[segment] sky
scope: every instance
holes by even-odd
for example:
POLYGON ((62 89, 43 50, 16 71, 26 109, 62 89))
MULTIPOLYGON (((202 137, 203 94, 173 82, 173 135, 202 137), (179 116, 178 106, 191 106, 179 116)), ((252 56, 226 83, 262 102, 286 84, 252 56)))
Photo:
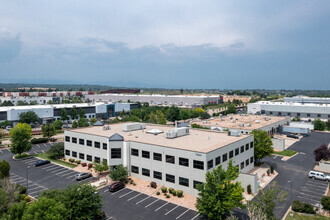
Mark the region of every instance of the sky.
POLYGON ((100 84, 113 86, 177 88, 236 89, 330 89, 330 0, 274 0, 270 1, 260 0, 239 1, 205 0, 201 1, 191 0, 156 1, 152 0, 125 0, 121 1, 103 0, 59 0, 55 1, 35 0, 0 0, 0 82, 23 83, 71 83, 100 84))

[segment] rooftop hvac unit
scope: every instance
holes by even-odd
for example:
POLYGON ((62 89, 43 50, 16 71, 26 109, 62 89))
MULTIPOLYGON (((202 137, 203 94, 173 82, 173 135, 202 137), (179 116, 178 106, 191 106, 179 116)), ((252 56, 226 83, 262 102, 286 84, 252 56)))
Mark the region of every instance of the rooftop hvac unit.
POLYGON ((146 125, 142 123, 132 123, 128 124, 124 124, 123 127, 123 129, 122 130, 126 132, 131 131, 137 130, 141 130, 146 128, 146 125))
POLYGON ((230 116, 230 119, 233 119, 233 116, 230 116))
POLYGON ((110 130, 110 126, 103 126, 103 130, 110 130))
POLYGON ((256 120, 255 123, 260 123, 260 121, 258 120, 256 120))
POLYGON ((221 118, 221 121, 225 121, 225 118, 221 118))
POLYGON ((188 135, 189 133, 189 128, 185 127, 181 127, 183 128, 176 128, 170 131, 166 132, 166 138, 171 139, 182 136, 188 135))
POLYGON ((251 127, 251 123, 247 123, 247 127, 251 127))
POLYGON ((232 119, 231 122, 234 123, 237 121, 234 119, 232 119))
POLYGON ((232 130, 228 132, 228 136, 234 136, 238 137, 242 135, 241 134, 240 131, 236 130, 232 130))
POLYGON ((244 127, 244 125, 245 124, 241 123, 240 122, 239 127, 244 127))

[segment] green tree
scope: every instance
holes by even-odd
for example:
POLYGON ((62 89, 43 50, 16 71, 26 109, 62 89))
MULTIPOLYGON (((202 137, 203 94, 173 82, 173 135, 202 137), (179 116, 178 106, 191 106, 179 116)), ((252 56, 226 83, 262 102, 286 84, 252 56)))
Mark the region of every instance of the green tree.
POLYGON ((63 121, 68 119, 67 113, 66 109, 61 109, 61 120, 63 121))
POLYGON ((232 104, 228 106, 226 112, 225 110, 225 114, 237 114, 237 110, 235 106, 235 105, 232 104))
POLYGON ((36 113, 32 111, 28 111, 26 112, 22 112, 19 117, 19 122, 22 123, 26 123, 28 124, 37 122, 39 119, 36 113))
POLYGON ((163 112, 159 110, 157 110, 156 113, 156 118, 157 124, 161 124, 165 125, 167 121, 166 120, 165 116, 163 112))
POLYGON ((136 115, 132 115, 129 117, 129 121, 134 122, 140 122, 140 121, 139 117, 135 116, 136 115))
POLYGON ((180 109, 177 107, 173 105, 173 106, 170 107, 167 112, 166 117, 169 121, 174 122, 178 120, 180 120, 180 109))
POLYGON ((77 112, 75 108, 71 108, 70 112, 70 116, 72 120, 78 119, 77 118, 77 112))
POLYGON ((12 153, 21 155, 24 152, 29 151, 32 147, 30 140, 32 136, 31 133, 32 130, 30 125, 26 124, 18 123, 14 128, 10 130, 9 134, 11 138, 11 142, 12 144, 10 150, 12 153))
POLYGON ((2 160, 0 163, 0 179, 7 178, 10 176, 10 166, 9 162, 5 161, 7 160, 2 160))
POLYGON ((81 117, 80 119, 79 117, 78 123, 78 127, 85 127, 89 126, 87 119, 83 117, 81 117))
POLYGON ((42 131, 43 137, 45 137, 49 138, 56 134, 56 130, 53 124, 45 124, 43 125, 42 126, 42 131))
POLYGON ((31 101, 29 105, 38 105, 38 102, 34 100, 35 101, 31 101))
POLYGON ((190 118, 190 116, 189 111, 185 109, 181 109, 180 112, 180 116, 181 120, 185 120, 184 121, 190 118))
POLYGON ((126 115, 125 111, 123 109, 120 113, 120 117, 122 117, 126 115))
POLYGON ((51 158, 59 159, 64 157, 64 143, 59 143, 52 145, 48 151, 49 154, 51 158))
POLYGON ((4 130, 0 128, 0 145, 2 143, 1 139, 5 136, 4 130))
POLYGON ((94 164, 94 170, 99 173, 99 175, 103 172, 107 171, 109 170, 109 166, 104 159, 102 162, 102 164, 96 162, 92 163, 94 164))
POLYGON ((253 130, 252 133, 254 136, 254 154, 255 160, 259 160, 259 161, 263 158, 269 156, 273 152, 272 141, 270 136, 268 136, 267 132, 262 130, 253 130))
POLYGON ((12 204, 8 211, 4 216, 3 214, 3 218, 7 220, 15 220, 22 219, 25 209, 26 211, 27 203, 23 201, 21 202, 12 204))
POLYGON ((128 177, 128 173, 127 168, 122 165, 117 165, 115 169, 110 172, 110 177, 112 180, 119 181, 125 181, 128 177))
POLYGON ((63 122, 61 120, 57 120, 53 122, 53 126, 54 126, 56 130, 61 130, 63 126, 63 122))
POLYGON ((67 210, 65 206, 61 201, 57 201, 53 199, 50 199, 45 197, 41 197, 41 198, 29 204, 24 212, 22 219, 23 220, 37 219, 40 220, 49 220, 47 219, 58 220, 67 219, 66 212, 67 214, 67 210))
POLYGON ((75 121, 73 121, 72 126, 72 128, 78 128, 78 123, 75 121))
POLYGON ((98 121, 97 118, 91 118, 90 121, 91 126, 92 125, 98 121))
POLYGON ((20 100, 16 102, 18 103, 15 105, 20 106, 28 105, 28 103, 24 101, 20 100))
POLYGON ((79 113, 79 118, 85 118, 85 114, 84 110, 80 108, 79 111, 79 112, 78 115, 79 113))
POLYGON ((330 130, 330 121, 329 119, 326 123, 327 130, 330 130))
POLYGON ((239 168, 232 165, 232 160, 229 160, 227 170, 223 169, 221 164, 212 171, 206 173, 206 182, 201 184, 197 185, 197 190, 199 191, 197 200, 196 207, 199 213, 206 216, 211 219, 224 219, 225 215, 235 207, 239 207, 244 208, 242 201, 244 199, 243 194, 243 189, 240 182, 234 182, 237 178, 239 174, 239 168))
POLYGON ((153 111, 149 114, 148 118, 147 122, 148 120, 148 122, 153 124, 157 124, 157 120, 156 115, 153 111))
POLYGON ((260 188, 258 195, 255 200, 249 201, 247 202, 247 206, 250 218, 254 219, 275 220, 276 218, 273 213, 276 206, 276 204, 284 202, 287 195, 287 193, 286 192, 279 189, 276 182, 273 182, 269 187, 268 189, 262 190, 260 188))
POLYGON ((317 130, 321 130, 321 131, 325 130, 326 125, 325 122, 324 122, 319 119, 315 119, 313 123, 314 125, 314 129, 317 130))
POLYGON ((210 114, 205 111, 201 114, 200 118, 203 119, 209 119, 211 117, 210 114))

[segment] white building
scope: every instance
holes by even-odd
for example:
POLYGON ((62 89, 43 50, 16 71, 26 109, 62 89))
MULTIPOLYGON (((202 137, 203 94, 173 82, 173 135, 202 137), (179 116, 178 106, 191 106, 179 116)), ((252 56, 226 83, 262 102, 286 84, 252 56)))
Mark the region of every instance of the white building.
MULTIPOLYGON (((238 167, 242 174, 250 171, 254 166, 254 139, 252 135, 236 133, 230 136, 226 133, 208 131, 199 129, 177 128, 165 126, 137 123, 126 124, 114 124, 110 126, 96 126, 65 131, 65 157, 88 163, 106 161, 112 168, 117 165, 122 164, 128 168, 130 175, 139 178, 149 181, 154 181, 158 184, 183 190, 186 193, 197 196, 196 185, 204 181, 206 172, 211 170, 221 164, 226 169, 229 159, 233 159, 233 164, 238 167)), ((242 178, 242 184, 245 189, 248 184, 252 184, 253 192, 257 192, 257 176, 247 174, 248 178, 242 178)))
POLYGON ((53 97, 18 97, 14 98, 6 97, 1 98, 0 96, 0 103, 2 103, 6 101, 8 101, 12 102, 15 106, 20 103, 18 102, 23 102, 27 104, 36 103, 39 105, 48 104, 50 101, 55 102, 58 104, 61 104, 62 100, 62 98, 60 97, 55 98, 53 97))
POLYGON ((325 120, 330 119, 330 104, 313 104, 309 103, 307 104, 303 103, 281 102, 260 101, 255 103, 248 103, 248 113, 255 114, 264 114, 272 116, 282 116, 297 117, 309 119, 312 118, 319 118, 325 120))
POLYGON ((330 104, 330 98, 318 97, 314 97, 300 96, 297 96, 293 97, 284 97, 284 102, 288 102, 303 103, 308 103, 325 104, 330 104))

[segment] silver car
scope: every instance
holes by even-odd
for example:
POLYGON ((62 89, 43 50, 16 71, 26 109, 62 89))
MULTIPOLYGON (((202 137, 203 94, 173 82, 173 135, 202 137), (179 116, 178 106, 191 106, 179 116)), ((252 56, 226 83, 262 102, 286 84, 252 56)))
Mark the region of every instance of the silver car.
POLYGON ((328 181, 330 181, 330 176, 323 174, 325 173, 314 171, 310 171, 309 174, 309 178, 321 180, 328 181))
POLYGON ((79 181, 80 180, 86 179, 87 178, 92 177, 92 174, 90 173, 78 173, 75 178, 75 179, 79 181))

